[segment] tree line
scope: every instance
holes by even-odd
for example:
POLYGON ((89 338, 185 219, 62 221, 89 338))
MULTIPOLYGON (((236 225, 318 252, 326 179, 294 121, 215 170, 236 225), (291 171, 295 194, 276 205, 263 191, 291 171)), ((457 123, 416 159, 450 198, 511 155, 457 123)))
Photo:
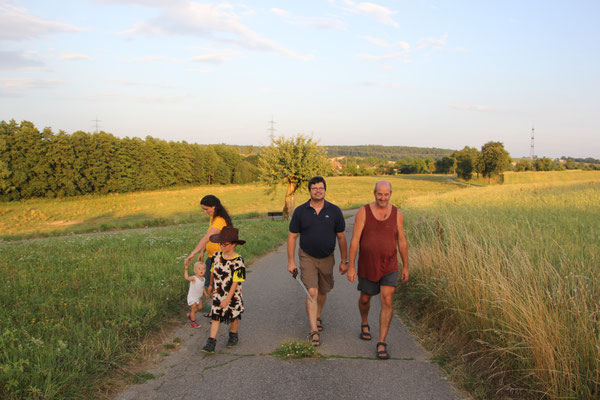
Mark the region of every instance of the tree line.
POLYGON ((510 164, 511 160, 509 154, 504 148, 503 143, 491 141, 485 144, 480 150, 467 146, 461 150, 454 151, 437 159, 430 157, 400 159, 394 162, 385 161, 383 158, 369 157, 361 159, 355 158, 347 158, 340 162, 339 171, 341 175, 381 175, 408 174, 438 173, 443 174, 457 174, 459 178, 469 180, 476 174, 488 179, 503 172, 510 164))
POLYGON ((437 148, 426 148, 403 146, 364 145, 345 146, 339 145, 323 146, 328 157, 342 157, 365 158, 374 157, 394 161, 405 159, 421 158, 424 159, 428 158, 437 159, 451 155, 454 150, 437 148))
POLYGON ((31 122, 23 121, 19 124, 13 120, 0 122, 0 200, 16 200, 37 197, 58 197, 158 189, 175 185, 247 183, 257 179, 257 155, 241 156, 240 151, 252 154, 256 151, 251 145, 245 148, 222 145, 202 145, 160 140, 149 136, 144 139, 136 138, 118 138, 107 132, 90 133, 79 131, 70 134, 60 131, 55 134, 49 127, 40 131, 31 122))

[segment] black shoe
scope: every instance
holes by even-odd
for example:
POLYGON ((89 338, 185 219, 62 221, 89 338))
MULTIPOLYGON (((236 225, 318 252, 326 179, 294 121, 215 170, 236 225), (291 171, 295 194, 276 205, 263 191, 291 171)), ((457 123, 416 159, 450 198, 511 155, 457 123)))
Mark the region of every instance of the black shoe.
POLYGON ((215 350, 216 343, 216 339, 215 338, 211 338, 209 337, 206 344, 202 349, 201 351, 208 354, 214 354, 215 350))
POLYGON ((230 348, 234 347, 238 344, 239 340, 238 333, 236 332, 237 333, 230 332, 228 341, 226 345, 227 348, 230 348))

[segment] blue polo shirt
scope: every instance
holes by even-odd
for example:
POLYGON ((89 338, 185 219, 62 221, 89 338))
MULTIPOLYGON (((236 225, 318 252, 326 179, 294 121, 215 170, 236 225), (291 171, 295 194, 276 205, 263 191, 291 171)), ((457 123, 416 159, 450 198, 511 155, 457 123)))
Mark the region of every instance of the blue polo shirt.
POLYGON ((337 206, 325 200, 324 205, 319 214, 317 214, 314 208, 310 206, 310 200, 295 209, 289 225, 289 232, 300 234, 300 248, 311 256, 317 258, 326 258, 334 252, 336 243, 337 233, 344 232, 345 228, 345 221, 341 209, 337 206))

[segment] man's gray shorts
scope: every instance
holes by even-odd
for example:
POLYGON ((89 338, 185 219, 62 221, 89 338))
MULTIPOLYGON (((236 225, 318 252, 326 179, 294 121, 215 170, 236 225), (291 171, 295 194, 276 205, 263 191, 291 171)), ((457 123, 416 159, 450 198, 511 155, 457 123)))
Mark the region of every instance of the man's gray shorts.
POLYGON ((359 290, 364 294, 369 296, 373 296, 379 294, 381 286, 391 286, 396 287, 398 282, 399 272, 395 271, 382 277, 379 282, 374 282, 369 280, 365 278, 358 277, 359 282, 357 288, 359 290))

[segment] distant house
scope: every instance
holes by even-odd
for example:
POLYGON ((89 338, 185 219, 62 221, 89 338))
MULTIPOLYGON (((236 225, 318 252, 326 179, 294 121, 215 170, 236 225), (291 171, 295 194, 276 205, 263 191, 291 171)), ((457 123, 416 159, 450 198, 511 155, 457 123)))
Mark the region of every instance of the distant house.
POLYGON ((332 167, 336 170, 341 170, 342 168, 342 164, 338 161, 335 159, 330 159, 329 162, 332 167))

